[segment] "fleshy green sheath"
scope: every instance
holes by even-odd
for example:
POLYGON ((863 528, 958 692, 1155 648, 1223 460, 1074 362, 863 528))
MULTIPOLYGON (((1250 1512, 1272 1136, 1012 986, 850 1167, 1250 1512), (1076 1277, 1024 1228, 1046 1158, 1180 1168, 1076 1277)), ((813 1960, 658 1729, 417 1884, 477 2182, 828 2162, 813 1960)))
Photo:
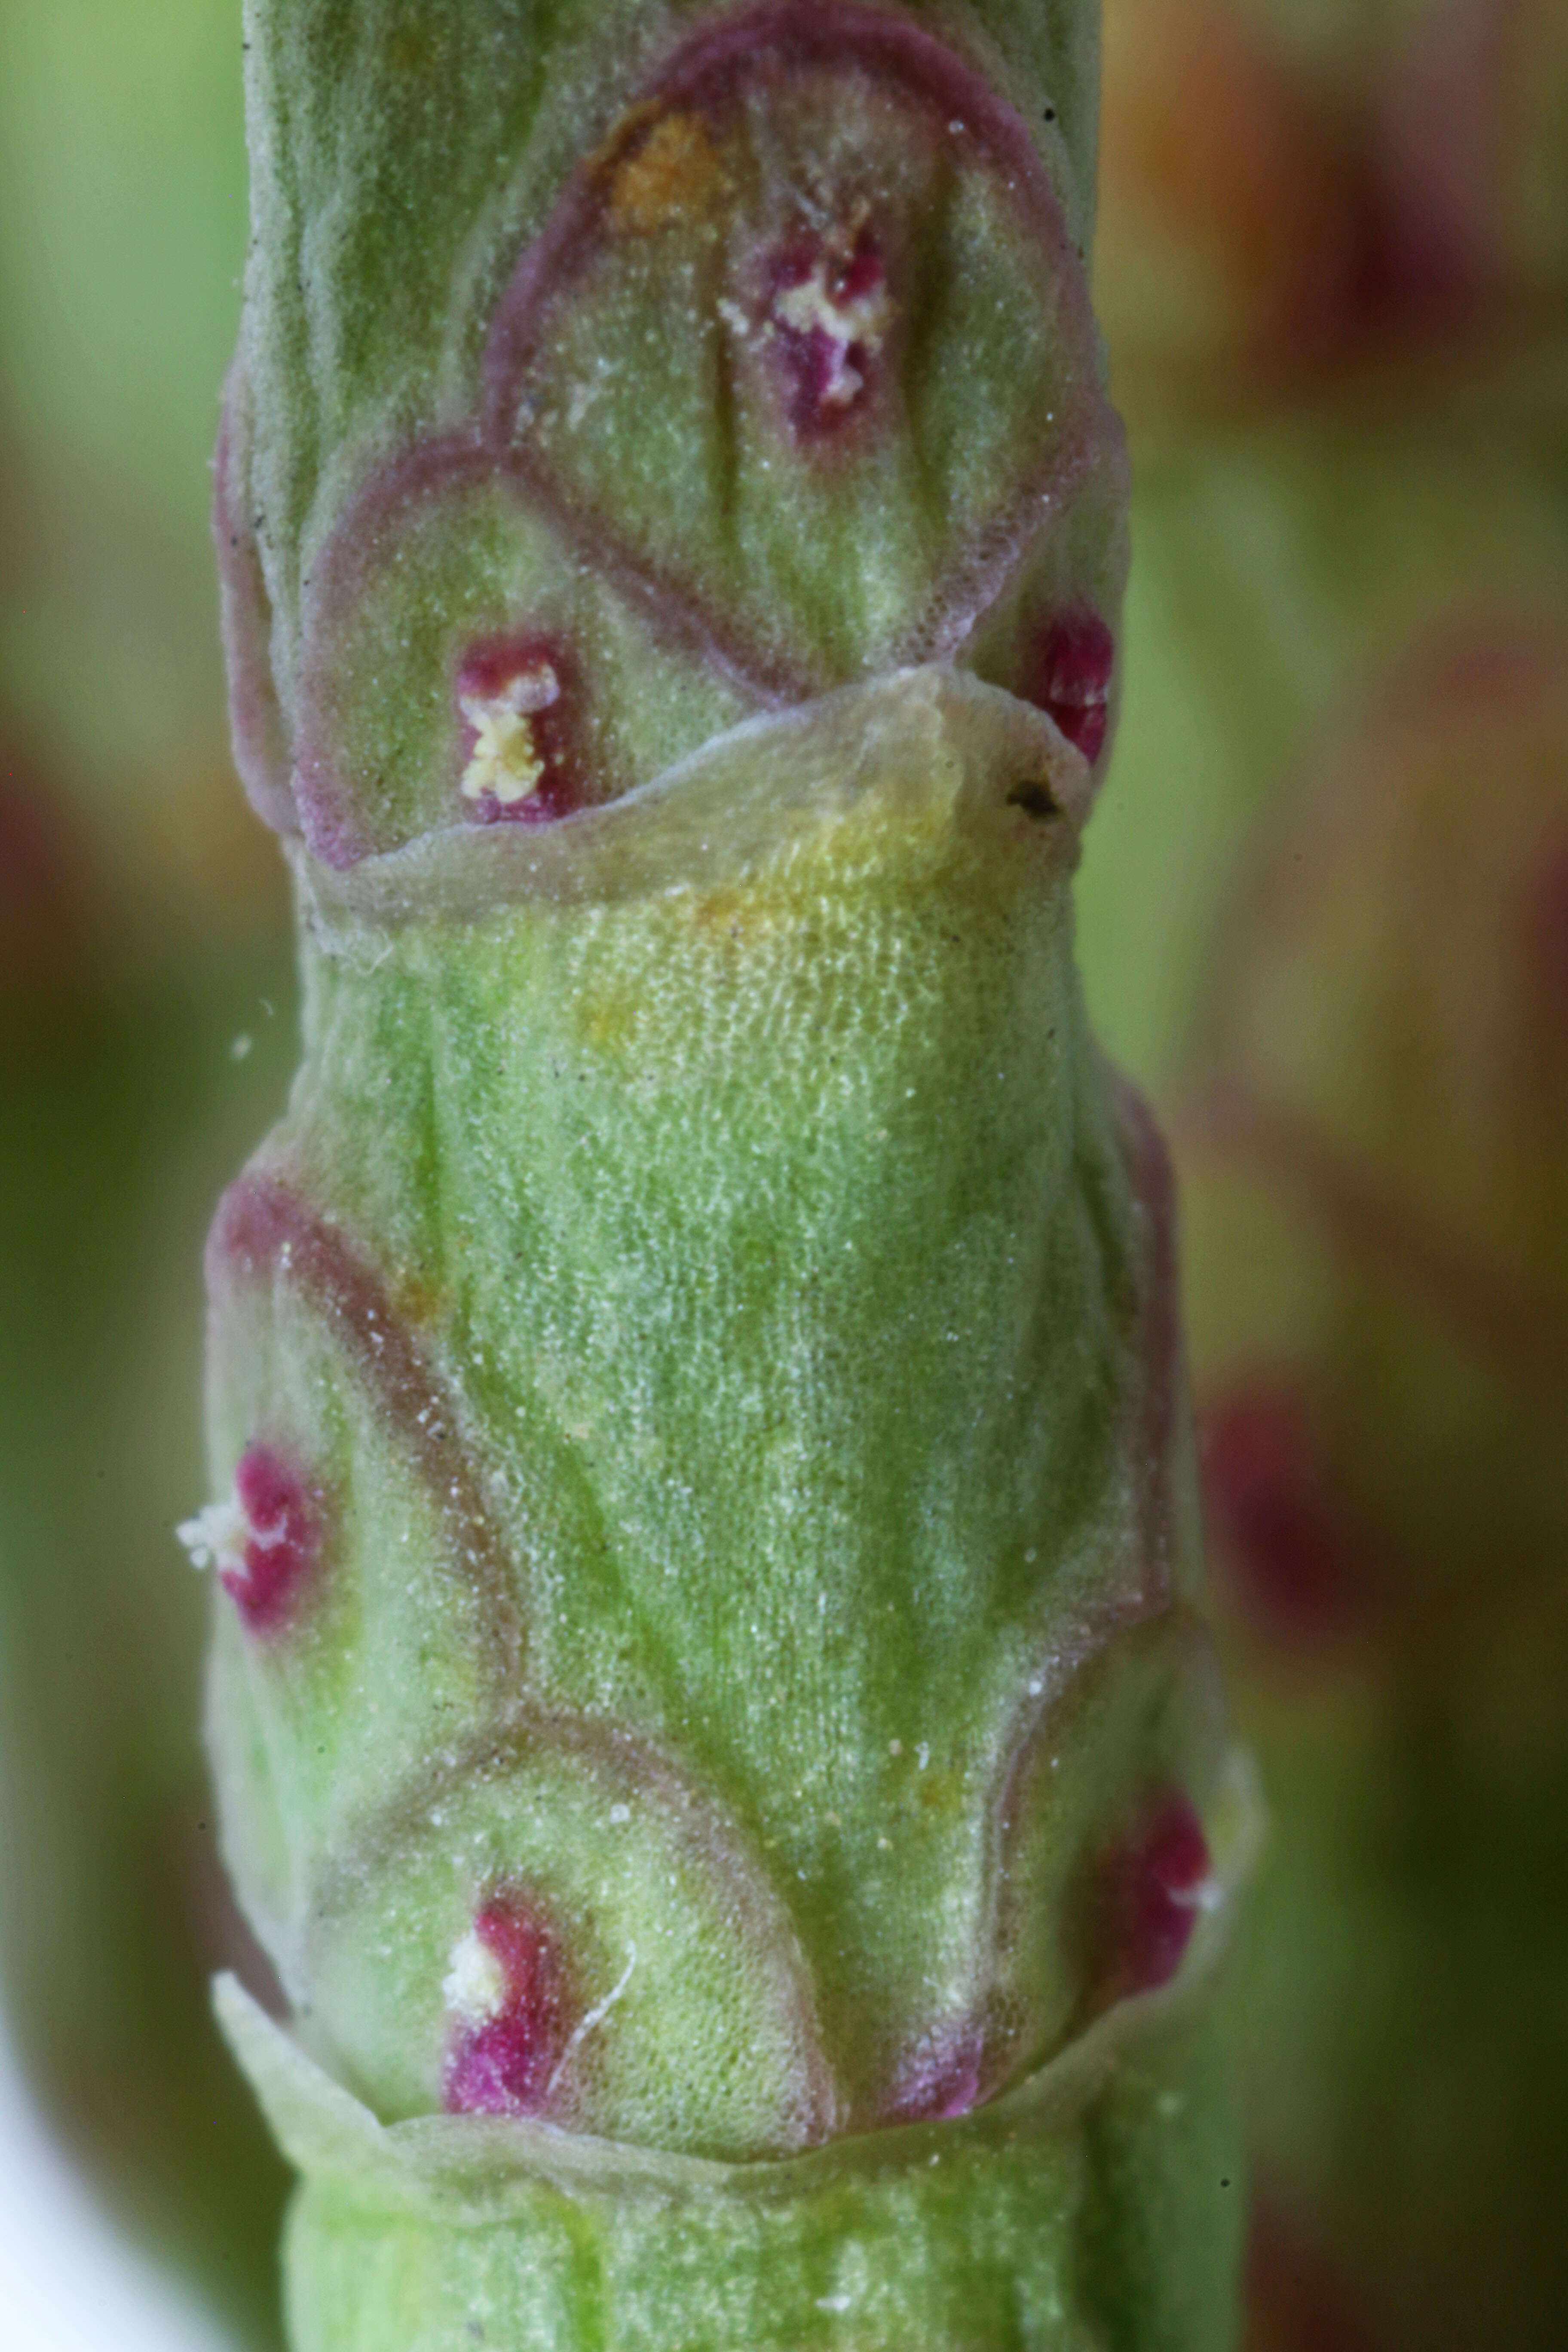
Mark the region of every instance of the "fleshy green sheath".
POLYGON ((909 14, 817 5, 712 14, 272 0, 248 19, 257 236, 219 470, 218 521, 239 757, 254 799, 289 840, 303 926, 306 1058, 287 1118, 220 1207, 209 1254, 215 1502, 184 1532, 221 1580, 209 1722, 233 1875, 293 2008, 287 2032, 230 1983, 223 2013, 303 2181, 289 2242, 290 2318, 300 2352, 542 2347, 1184 2347, 1230 2343, 1240 2185, 1212 1991, 1252 1824, 1202 1624, 1163 1154, 1089 1038, 1072 957, 1070 877, 1112 707, 1124 480, 1084 292, 1094 24, 1080 8, 909 14))

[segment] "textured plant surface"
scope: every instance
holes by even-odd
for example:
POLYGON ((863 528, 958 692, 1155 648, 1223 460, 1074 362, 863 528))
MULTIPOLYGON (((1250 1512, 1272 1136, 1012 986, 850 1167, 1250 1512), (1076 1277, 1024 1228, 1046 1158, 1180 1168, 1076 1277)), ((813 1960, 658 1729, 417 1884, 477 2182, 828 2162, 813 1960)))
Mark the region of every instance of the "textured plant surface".
POLYGON ((1240 2186, 1210 1990, 1250 1821, 1200 1620, 1163 1152, 1087 1034, 1071 950, 1070 877, 1114 703, 1125 480, 1084 288, 1094 131, 1094 16, 1079 6, 911 15, 816 5, 713 15, 270 0, 247 14, 256 236, 218 468, 217 521, 237 744, 253 800, 289 841, 302 915, 306 1055, 287 1118, 221 1205, 208 1251, 214 1501, 183 1532, 219 1586, 209 1721, 231 1870, 293 2010, 289 2034, 230 1985, 224 2013, 303 2182, 289 2236, 291 2322, 300 2348, 499 2345, 1222 2347, 1231 2339, 1240 2186))

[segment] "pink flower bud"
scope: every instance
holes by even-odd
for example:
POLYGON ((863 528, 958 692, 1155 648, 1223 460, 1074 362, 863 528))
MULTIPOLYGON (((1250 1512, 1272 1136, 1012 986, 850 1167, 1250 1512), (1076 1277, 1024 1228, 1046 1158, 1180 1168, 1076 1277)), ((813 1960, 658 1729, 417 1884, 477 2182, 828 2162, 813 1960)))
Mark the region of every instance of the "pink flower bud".
POLYGON ((893 310, 884 263, 873 233, 862 216, 827 236, 805 231, 789 239, 773 260, 764 331, 782 365, 787 386, 787 409, 791 426, 802 440, 817 439, 835 433, 869 407, 877 391, 879 355, 893 310))
POLYGON ((319 1559, 321 1548, 320 1501, 298 1469, 265 1443, 253 1442, 237 1465, 230 1499, 207 1507, 177 1531, 197 1567, 213 1566, 249 1631, 258 1633, 273 1633, 292 1621, 304 1582, 319 1559))
POLYGON ((1172 1790, 1158 1800, 1130 1843, 1114 1851, 1104 1864, 1099 1892, 1105 2002, 1160 1988, 1176 1975, 1200 1912, 1215 1898, 1209 1846, 1194 1807, 1184 1794, 1172 1790))
POLYGON ((555 1940, 549 1927, 513 1895, 489 1898, 477 1914, 473 1927, 456 1948, 444 1990, 455 2022, 442 2085, 447 2112, 529 2116, 544 2113, 569 2038, 567 1990, 555 1940))
POLYGON ((1026 688, 1027 698, 1042 709, 1092 766, 1103 746, 1109 723, 1109 700, 1115 650, 1111 631, 1098 613, 1083 609, 1060 615, 1048 625, 1042 640, 1034 676, 1026 688))

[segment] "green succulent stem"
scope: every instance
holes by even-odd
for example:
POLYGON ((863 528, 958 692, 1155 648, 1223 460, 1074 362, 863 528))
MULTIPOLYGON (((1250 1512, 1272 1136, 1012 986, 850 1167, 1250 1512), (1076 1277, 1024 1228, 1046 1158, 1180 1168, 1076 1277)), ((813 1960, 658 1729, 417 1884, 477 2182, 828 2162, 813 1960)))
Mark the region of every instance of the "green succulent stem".
POLYGON ((1219 2347, 1231 2341, 1240 2189, 1215 1992, 1254 1820, 1203 1626, 1163 1153, 1089 1034, 1072 950, 1071 877, 1113 714, 1126 485, 1085 290, 1096 31, 1089 9, 531 10, 505 0, 257 0, 248 16, 257 237, 218 469, 217 530, 240 766, 294 866, 305 977, 305 1058, 286 1117, 221 1205, 208 1253, 213 1503, 183 1532, 219 1582, 208 1722, 231 1874, 289 2001, 282 2022, 226 1985, 222 2014, 302 2182, 287 2250, 299 2352, 605 2347, 1219 2347))

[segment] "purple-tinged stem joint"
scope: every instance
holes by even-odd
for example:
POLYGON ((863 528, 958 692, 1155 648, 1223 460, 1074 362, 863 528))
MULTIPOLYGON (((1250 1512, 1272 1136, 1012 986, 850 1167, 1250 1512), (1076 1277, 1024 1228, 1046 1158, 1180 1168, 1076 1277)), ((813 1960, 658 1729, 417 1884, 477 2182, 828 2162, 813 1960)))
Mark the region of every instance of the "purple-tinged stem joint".
POLYGON ((909 2123, 949 2119, 967 2114, 980 2103, 986 2091, 984 2034, 977 2026, 966 2025, 947 2035, 933 2033, 919 2045, 900 2073, 886 2120, 889 2123, 909 2123))

